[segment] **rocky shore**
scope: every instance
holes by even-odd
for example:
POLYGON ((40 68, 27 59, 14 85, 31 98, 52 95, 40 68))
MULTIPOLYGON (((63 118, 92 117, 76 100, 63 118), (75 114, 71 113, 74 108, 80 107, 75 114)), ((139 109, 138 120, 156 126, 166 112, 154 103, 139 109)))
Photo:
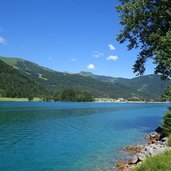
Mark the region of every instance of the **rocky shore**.
POLYGON ((135 167, 143 162, 146 158, 162 153, 168 151, 166 150, 170 150, 170 147, 167 146, 168 140, 168 138, 163 136, 160 132, 153 132, 148 135, 145 137, 148 143, 144 145, 130 146, 125 147, 123 150, 124 151, 129 153, 132 157, 129 161, 121 160, 117 162, 116 167, 118 171, 133 171, 135 167))

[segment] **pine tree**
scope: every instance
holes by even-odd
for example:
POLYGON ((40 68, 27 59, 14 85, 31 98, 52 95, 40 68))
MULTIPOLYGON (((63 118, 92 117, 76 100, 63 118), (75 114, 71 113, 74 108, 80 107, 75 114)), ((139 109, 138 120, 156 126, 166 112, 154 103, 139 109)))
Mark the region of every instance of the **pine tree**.
POLYGON ((163 117, 163 122, 162 129, 164 133, 164 134, 168 136, 170 133, 171 135, 171 107, 167 108, 170 110, 164 114, 166 115, 163 117))

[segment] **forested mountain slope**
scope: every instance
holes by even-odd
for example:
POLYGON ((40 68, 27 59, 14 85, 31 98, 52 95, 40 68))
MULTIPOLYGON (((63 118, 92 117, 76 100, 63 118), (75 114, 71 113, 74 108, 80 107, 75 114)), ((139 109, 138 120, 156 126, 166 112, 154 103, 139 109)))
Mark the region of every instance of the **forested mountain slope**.
POLYGON ((17 58, 9 58, 1 57, 0 59, 1 59, 8 64, 19 70, 21 72, 27 77, 33 80, 38 83, 42 86, 46 88, 49 92, 55 92, 61 89, 66 88, 74 88, 82 90, 86 90, 90 92, 95 97, 105 97, 120 98, 118 97, 128 98, 134 96, 138 96, 138 92, 131 89, 123 85, 119 85, 118 83, 114 84, 107 82, 101 81, 97 79, 93 78, 85 77, 78 74, 71 74, 54 71, 50 69, 40 66, 32 62, 23 59, 17 58))
POLYGON ((28 97, 32 96, 33 97, 44 96, 47 92, 45 88, 44 88, 36 82, 31 79, 27 77, 18 70, 7 64, 0 59, 0 96, 7 97, 28 97))
MULTIPOLYGON (((28 88, 32 89, 28 91, 33 91, 33 87, 37 90, 34 90, 35 94, 43 94, 43 90, 45 94, 53 94, 59 90, 66 88, 71 88, 89 91, 94 97, 128 98, 136 97, 140 98, 149 99, 158 99, 163 92, 165 87, 171 83, 171 81, 165 82, 161 81, 159 76, 155 75, 150 75, 138 77, 132 78, 134 79, 119 78, 104 76, 96 75, 92 73, 88 72, 81 72, 77 74, 72 74, 60 72, 55 71, 41 66, 32 62, 19 58, 12 58, 0 57, 1 61, 5 62, 7 68, 13 69, 13 74, 22 76, 25 80, 30 81, 33 85, 28 86, 27 82, 20 83, 22 82, 17 81, 19 85, 18 87, 22 87, 23 90, 28 88), (42 88, 37 88, 40 86, 42 88)), ((4 82, 3 84, 9 84, 7 80, 11 78, 10 74, 6 74, 9 75, 1 82, 4 82)), ((5 78, 4 74, 2 77, 5 78)), ((13 87, 9 90, 14 89, 13 87)), ((2 92, 7 92, 6 90, 2 92)))
POLYGON ((92 73, 88 72, 80 72, 79 74, 86 77, 89 77, 97 79, 101 81, 113 83, 116 83, 120 85, 123 85, 130 88, 135 91, 138 91, 139 96, 143 97, 147 99, 155 99, 159 98, 162 93, 163 93, 166 86, 171 85, 171 81, 162 81, 159 75, 149 75, 141 76, 130 79, 122 78, 118 78, 106 76, 96 75, 92 73))

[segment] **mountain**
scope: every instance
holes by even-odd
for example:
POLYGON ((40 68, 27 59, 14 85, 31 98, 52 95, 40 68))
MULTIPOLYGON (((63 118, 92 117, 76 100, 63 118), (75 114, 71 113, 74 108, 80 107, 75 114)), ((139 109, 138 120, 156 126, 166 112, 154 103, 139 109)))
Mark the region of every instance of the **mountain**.
POLYGON ((27 77, 18 70, 7 64, 0 59, 0 96, 9 97, 31 97, 42 96, 46 94, 47 92, 44 87, 43 87, 33 80, 27 77))
POLYGON ((132 89, 136 90, 141 94, 145 94, 149 95, 149 97, 153 99, 157 98, 163 93, 166 86, 171 85, 171 80, 169 81, 162 81, 159 75, 145 75, 147 76, 142 76, 138 77, 128 80, 118 80, 117 84, 118 83, 124 85, 128 87, 132 87, 132 89))
POLYGON ((64 88, 76 88, 82 90, 86 90, 90 92, 95 97, 103 97, 120 98, 118 97, 127 98, 137 96, 139 97, 138 92, 131 89, 123 85, 118 84, 118 83, 114 84, 107 82, 101 81, 97 79, 83 76, 78 74, 73 74, 58 72, 41 66, 29 61, 19 58, 12 58, 0 57, 0 59, 4 61, 4 62, 20 72, 26 77, 35 82, 43 87, 47 90, 52 94, 59 90, 60 90, 64 88))
POLYGON ((156 99, 160 97, 160 96, 163 92, 166 86, 171 85, 171 80, 169 81, 161 81, 160 76, 158 75, 149 75, 141 76, 130 79, 122 78, 118 78, 106 76, 96 75, 92 73, 88 72, 83 72, 77 73, 79 74, 86 77, 89 77, 97 79, 101 81, 113 83, 117 83, 118 84, 123 85, 130 88, 135 91, 138 91, 139 96, 143 97, 147 99, 156 99))
MULTIPOLYGON (((52 95, 58 91, 64 88, 71 88, 89 91, 94 97, 99 97, 122 98, 131 98, 135 97, 147 99, 158 99, 163 92, 165 87, 171 83, 171 81, 166 82, 162 82, 159 76, 155 75, 150 75, 137 77, 132 79, 120 78, 105 76, 96 75, 90 72, 81 72, 77 74, 66 73, 62 72, 58 72, 48 68, 44 67, 32 62, 25 60, 21 58, 12 58, 0 57, 1 63, 3 62, 8 67, 13 70, 14 75, 16 74, 20 81, 12 81, 17 83, 14 87, 23 87, 23 89, 32 89, 33 86, 36 92, 38 92, 33 95, 40 95, 45 94, 52 95), (21 84, 21 76, 25 81, 21 84), (28 84, 29 80, 32 83, 28 84)), ((3 74, 3 79, 7 74, 7 78, 11 76, 8 72, 3 74)), ((4 81, 0 81, 5 83, 2 84, 9 84, 7 79, 2 80, 4 81)), ((0 67, 0 73, 4 72, 0 67)), ((6 91, 4 87, 0 87, 4 91, 6 91)))
POLYGON ((119 81, 123 81, 121 80, 126 81, 130 79, 122 78, 117 78, 109 76, 97 75, 94 74, 90 72, 81 71, 81 72, 77 74, 87 77, 89 77, 94 78, 104 82, 117 83, 119 83, 119 81))

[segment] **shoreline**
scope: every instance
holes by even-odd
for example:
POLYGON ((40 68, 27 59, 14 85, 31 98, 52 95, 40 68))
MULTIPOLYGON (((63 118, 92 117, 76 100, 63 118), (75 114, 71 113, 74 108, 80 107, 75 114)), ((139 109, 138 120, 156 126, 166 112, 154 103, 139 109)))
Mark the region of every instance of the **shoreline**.
MULTIPOLYGON (((29 98, 14 98, 4 97, 0 97, 0 102, 30 102, 28 99, 29 98)), ((35 97, 31 102, 42 102, 43 101, 39 98, 35 97)))
MULTIPOLYGON (((132 103, 137 104, 135 103, 139 104, 143 104, 145 103, 150 104, 167 104, 171 102, 167 102, 151 101, 148 102, 144 101, 120 101, 104 100, 96 100, 91 103, 124 103, 122 104, 128 103, 128 104, 132 103)), ((34 99, 29 101, 28 98, 14 98, 4 97, 0 97, 0 102, 56 102, 54 101, 43 101, 43 99, 36 97, 32 98, 34 99)), ((59 102, 65 102, 63 101, 56 101, 59 102)), ((65 101, 68 102, 73 102, 71 101, 65 101)))
POLYGON ((147 142, 147 144, 141 145, 131 146, 127 146, 123 149, 122 150, 130 156, 130 160, 125 160, 127 159, 120 160, 115 163, 115 167, 117 171, 133 171, 134 169, 145 161, 145 159, 150 158, 157 155, 164 153, 171 150, 171 147, 168 146, 168 137, 163 136, 163 135, 156 130, 156 132, 153 132, 147 135, 145 138, 147 142))
POLYGON ((140 103, 144 104, 145 103, 149 104, 158 103, 164 104, 168 104, 171 102, 159 102, 157 101, 151 102, 137 101, 122 101, 124 102, 120 101, 121 102, 113 101, 95 101, 95 103, 138 103, 142 104, 140 103))

